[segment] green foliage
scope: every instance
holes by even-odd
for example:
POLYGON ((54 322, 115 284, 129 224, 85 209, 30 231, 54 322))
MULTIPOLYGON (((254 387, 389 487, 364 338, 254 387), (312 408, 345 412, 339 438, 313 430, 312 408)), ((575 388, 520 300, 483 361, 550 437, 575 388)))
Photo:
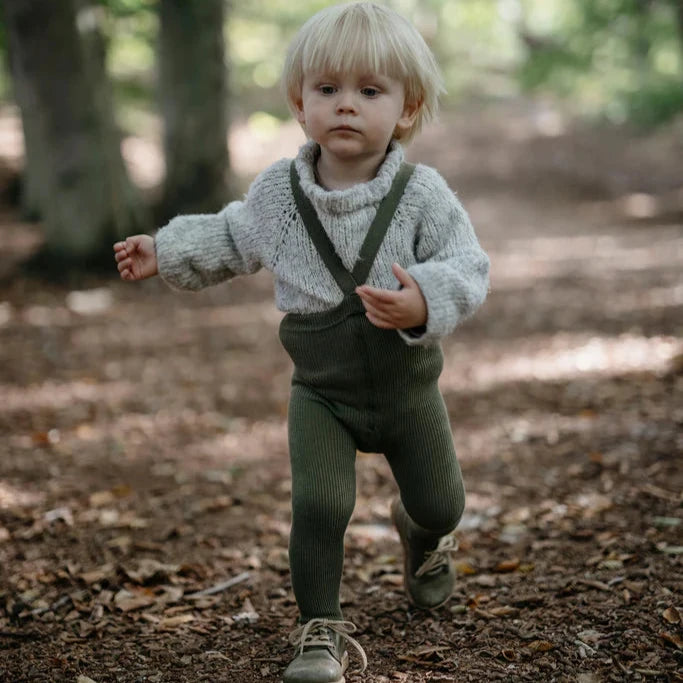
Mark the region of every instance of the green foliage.
POLYGON ((97 0, 97 4, 101 5, 107 8, 114 17, 125 17, 136 16, 141 13, 150 12, 156 12, 159 0, 97 0))
MULTIPOLYGON (((502 97, 519 95, 520 90, 547 93, 560 97, 580 114, 605 117, 614 121, 633 121, 650 127, 677 115, 683 108, 683 11, 680 0, 383 0, 417 25, 441 63, 448 91, 445 106, 470 96, 502 97)), ((284 120, 289 114, 278 87, 285 49, 297 28, 316 11, 339 0, 252 0, 245 2, 230 2, 225 33, 230 59, 231 109, 235 117, 247 116, 258 110, 284 120)), ((112 76, 120 108, 154 111, 159 0, 94 0, 106 9, 109 40, 108 68, 112 76)), ((0 20, 0 53, 5 42, 0 20)), ((0 76, 0 98, 6 88, 0 76)))
POLYGON ((569 0, 553 2, 557 10, 549 20, 544 22, 532 0, 525 2, 525 23, 522 34, 528 52, 520 65, 519 73, 522 85, 527 89, 552 91, 572 100, 582 113, 603 116, 615 122, 631 121, 644 126, 653 126, 671 119, 683 110, 683 40, 679 0, 569 0))

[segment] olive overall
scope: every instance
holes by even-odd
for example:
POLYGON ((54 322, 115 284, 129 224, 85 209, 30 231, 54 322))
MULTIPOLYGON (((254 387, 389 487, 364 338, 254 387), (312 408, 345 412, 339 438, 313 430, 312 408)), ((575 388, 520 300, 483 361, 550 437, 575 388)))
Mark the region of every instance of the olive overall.
POLYGON ((352 272, 345 269, 310 202, 301 189, 293 162, 290 178, 296 204, 314 246, 345 296, 334 309, 312 314, 287 313, 280 326, 280 340, 295 364, 288 415, 289 442, 292 476, 292 527, 289 547, 292 583, 302 623, 315 618, 342 619, 339 594, 344 558, 344 535, 354 508, 356 487, 355 464, 356 450, 385 454, 396 480, 405 509, 413 521, 424 531, 424 551, 433 549, 441 536, 455 529, 464 508, 464 491, 445 406, 437 384, 444 361, 440 346, 408 346, 395 330, 379 329, 366 318, 363 304, 354 289, 365 282, 414 167, 404 162, 369 229, 352 272))

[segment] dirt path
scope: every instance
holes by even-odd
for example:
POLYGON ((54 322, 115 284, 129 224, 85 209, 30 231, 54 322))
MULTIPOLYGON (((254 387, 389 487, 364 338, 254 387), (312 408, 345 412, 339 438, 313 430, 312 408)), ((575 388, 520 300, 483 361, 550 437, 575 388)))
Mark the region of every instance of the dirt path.
MULTIPOLYGON (((399 547, 387 515, 394 485, 381 455, 358 457, 358 503, 348 535, 343 604, 370 659, 365 675, 348 674, 348 683, 452 681, 682 681, 681 476, 683 241, 676 205, 675 142, 633 140, 641 165, 624 165, 607 137, 542 138, 527 111, 489 121, 459 118, 432 132, 412 154, 444 170, 468 207, 493 264, 492 293, 482 312, 445 343, 447 364, 442 383, 470 496, 460 529, 459 586, 451 603, 430 615, 409 609, 401 588, 399 547), (661 193, 611 200, 637 188, 661 193), (449 139, 449 158, 443 158, 443 139, 449 139)), ((289 490, 285 422, 290 366, 276 339, 279 315, 272 306, 271 282, 265 274, 193 295, 172 293, 155 281, 129 287, 112 279, 92 281, 76 292, 5 273, 0 297, 0 680, 122 682, 277 681, 291 654, 286 638, 295 618, 286 560, 289 490), (209 595, 191 595, 213 586, 221 589, 209 595)), ((20 245, 27 232, 7 211, 0 223, 3 244, 20 245)))

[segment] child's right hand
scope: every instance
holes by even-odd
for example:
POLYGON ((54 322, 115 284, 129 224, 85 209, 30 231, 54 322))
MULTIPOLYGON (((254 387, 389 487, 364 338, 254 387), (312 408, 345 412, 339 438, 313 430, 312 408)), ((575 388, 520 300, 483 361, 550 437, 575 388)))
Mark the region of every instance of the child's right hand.
POLYGON ((129 237, 124 241, 115 243, 113 247, 118 270, 123 280, 132 281, 145 279, 157 275, 158 271, 154 240, 151 236, 142 234, 129 237))

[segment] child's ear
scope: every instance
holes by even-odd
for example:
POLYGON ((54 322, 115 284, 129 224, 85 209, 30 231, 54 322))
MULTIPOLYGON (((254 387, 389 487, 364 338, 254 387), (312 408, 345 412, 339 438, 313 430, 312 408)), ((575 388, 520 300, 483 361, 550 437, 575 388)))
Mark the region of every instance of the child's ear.
POLYGON ((303 100, 300 96, 293 101, 293 103, 295 108, 297 121, 302 125, 306 124, 305 123, 305 116, 303 104, 303 100))
POLYGON ((399 138, 403 137, 412 127, 422 107, 423 102, 421 99, 414 102, 406 101, 401 116, 397 122, 396 127, 396 133, 399 138))

